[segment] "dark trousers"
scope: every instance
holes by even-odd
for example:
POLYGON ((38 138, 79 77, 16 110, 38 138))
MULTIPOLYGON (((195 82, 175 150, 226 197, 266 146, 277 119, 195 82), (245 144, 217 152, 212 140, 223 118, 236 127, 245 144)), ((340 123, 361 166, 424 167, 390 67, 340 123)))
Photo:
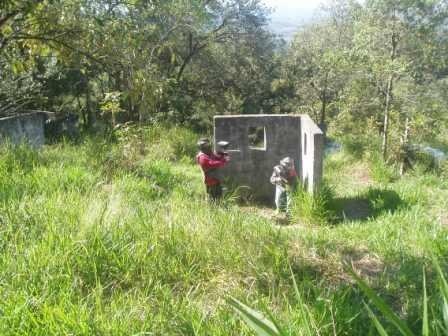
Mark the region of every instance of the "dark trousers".
POLYGON ((221 199, 223 193, 221 184, 215 184, 217 185, 210 186, 206 186, 206 190, 210 201, 216 201, 220 199, 221 199))

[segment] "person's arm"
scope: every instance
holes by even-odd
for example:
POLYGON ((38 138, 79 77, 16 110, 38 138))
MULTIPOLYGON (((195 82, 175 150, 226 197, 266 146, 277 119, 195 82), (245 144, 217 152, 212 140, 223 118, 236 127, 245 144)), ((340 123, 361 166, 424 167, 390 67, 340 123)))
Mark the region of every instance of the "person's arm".
POLYGON ((201 156, 200 156, 198 161, 202 168, 203 167, 205 169, 218 168, 223 166, 227 163, 225 159, 224 158, 212 159, 204 155, 203 155, 201 156))
POLYGON ((297 171, 295 169, 291 169, 289 173, 289 176, 293 178, 299 177, 298 176, 297 171))
POLYGON ((274 169, 274 171, 270 179, 270 182, 275 185, 280 185, 282 182, 282 178, 278 175, 276 171, 274 169))

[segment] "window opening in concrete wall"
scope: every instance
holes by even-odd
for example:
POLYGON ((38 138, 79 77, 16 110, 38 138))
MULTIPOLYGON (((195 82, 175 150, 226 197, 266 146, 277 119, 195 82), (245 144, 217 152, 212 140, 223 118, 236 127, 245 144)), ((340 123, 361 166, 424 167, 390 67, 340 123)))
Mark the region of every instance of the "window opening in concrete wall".
POLYGON ((266 131, 265 127, 259 126, 257 127, 249 127, 248 132, 249 148, 253 149, 266 150, 266 131))
POLYGON ((307 135, 305 132, 304 137, 304 155, 307 155, 307 135))

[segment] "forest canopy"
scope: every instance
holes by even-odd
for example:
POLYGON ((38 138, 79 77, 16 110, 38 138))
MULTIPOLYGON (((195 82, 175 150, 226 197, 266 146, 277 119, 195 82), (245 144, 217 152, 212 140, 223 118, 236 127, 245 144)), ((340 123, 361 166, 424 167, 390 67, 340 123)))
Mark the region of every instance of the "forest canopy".
POLYGON ((359 139, 377 139, 384 158, 398 158, 403 146, 411 136, 414 142, 441 141, 440 134, 446 133, 448 121, 448 6, 447 1, 407 0, 371 0, 360 2, 349 0, 335 0, 322 6, 315 20, 299 28, 291 42, 287 43, 268 29, 270 10, 259 0, 33 0, 7 0, 2 2, 0 16, 0 115, 13 115, 29 109, 39 109, 79 115, 83 127, 90 128, 100 121, 113 127, 119 123, 130 121, 143 123, 164 122, 187 125, 196 129, 210 129, 212 116, 218 114, 274 113, 306 113, 331 134, 359 139))

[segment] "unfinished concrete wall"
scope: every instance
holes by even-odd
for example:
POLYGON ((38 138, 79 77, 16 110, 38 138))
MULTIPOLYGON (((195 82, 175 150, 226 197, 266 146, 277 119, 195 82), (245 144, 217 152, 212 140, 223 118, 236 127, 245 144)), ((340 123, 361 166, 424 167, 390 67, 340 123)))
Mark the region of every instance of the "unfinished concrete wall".
POLYGON ((323 133, 308 115, 301 115, 301 157, 300 161, 302 182, 305 188, 312 194, 320 185, 322 179, 323 167, 324 137, 323 133))
POLYGON ((44 129, 45 120, 48 118, 48 114, 43 112, 32 112, 30 113, 22 114, 10 117, 0 118, 0 143, 7 141, 9 141, 14 144, 18 144, 25 142, 36 147, 42 146, 45 142, 44 129))
POLYGON ((65 137, 72 138, 76 138, 79 134, 78 120, 78 116, 73 114, 69 114, 64 116, 55 116, 45 121, 45 136, 46 140, 50 142, 59 140, 65 137))
POLYGON ((229 150, 232 159, 226 167, 222 169, 222 177, 230 179, 233 184, 250 188, 250 192, 258 201, 273 202, 275 187, 269 181, 274 166, 278 164, 281 159, 289 155, 293 160, 303 182, 306 177, 307 188, 311 191, 319 184, 322 173, 323 134, 309 117, 300 115, 237 115, 233 116, 215 116, 214 123, 215 143, 228 140, 231 144, 229 150), (264 141, 260 141, 255 147, 251 137, 254 129, 264 134, 264 141), (306 138, 307 143, 306 154, 302 153, 303 147, 302 140, 306 138), (302 128, 302 119, 306 126, 302 128))

